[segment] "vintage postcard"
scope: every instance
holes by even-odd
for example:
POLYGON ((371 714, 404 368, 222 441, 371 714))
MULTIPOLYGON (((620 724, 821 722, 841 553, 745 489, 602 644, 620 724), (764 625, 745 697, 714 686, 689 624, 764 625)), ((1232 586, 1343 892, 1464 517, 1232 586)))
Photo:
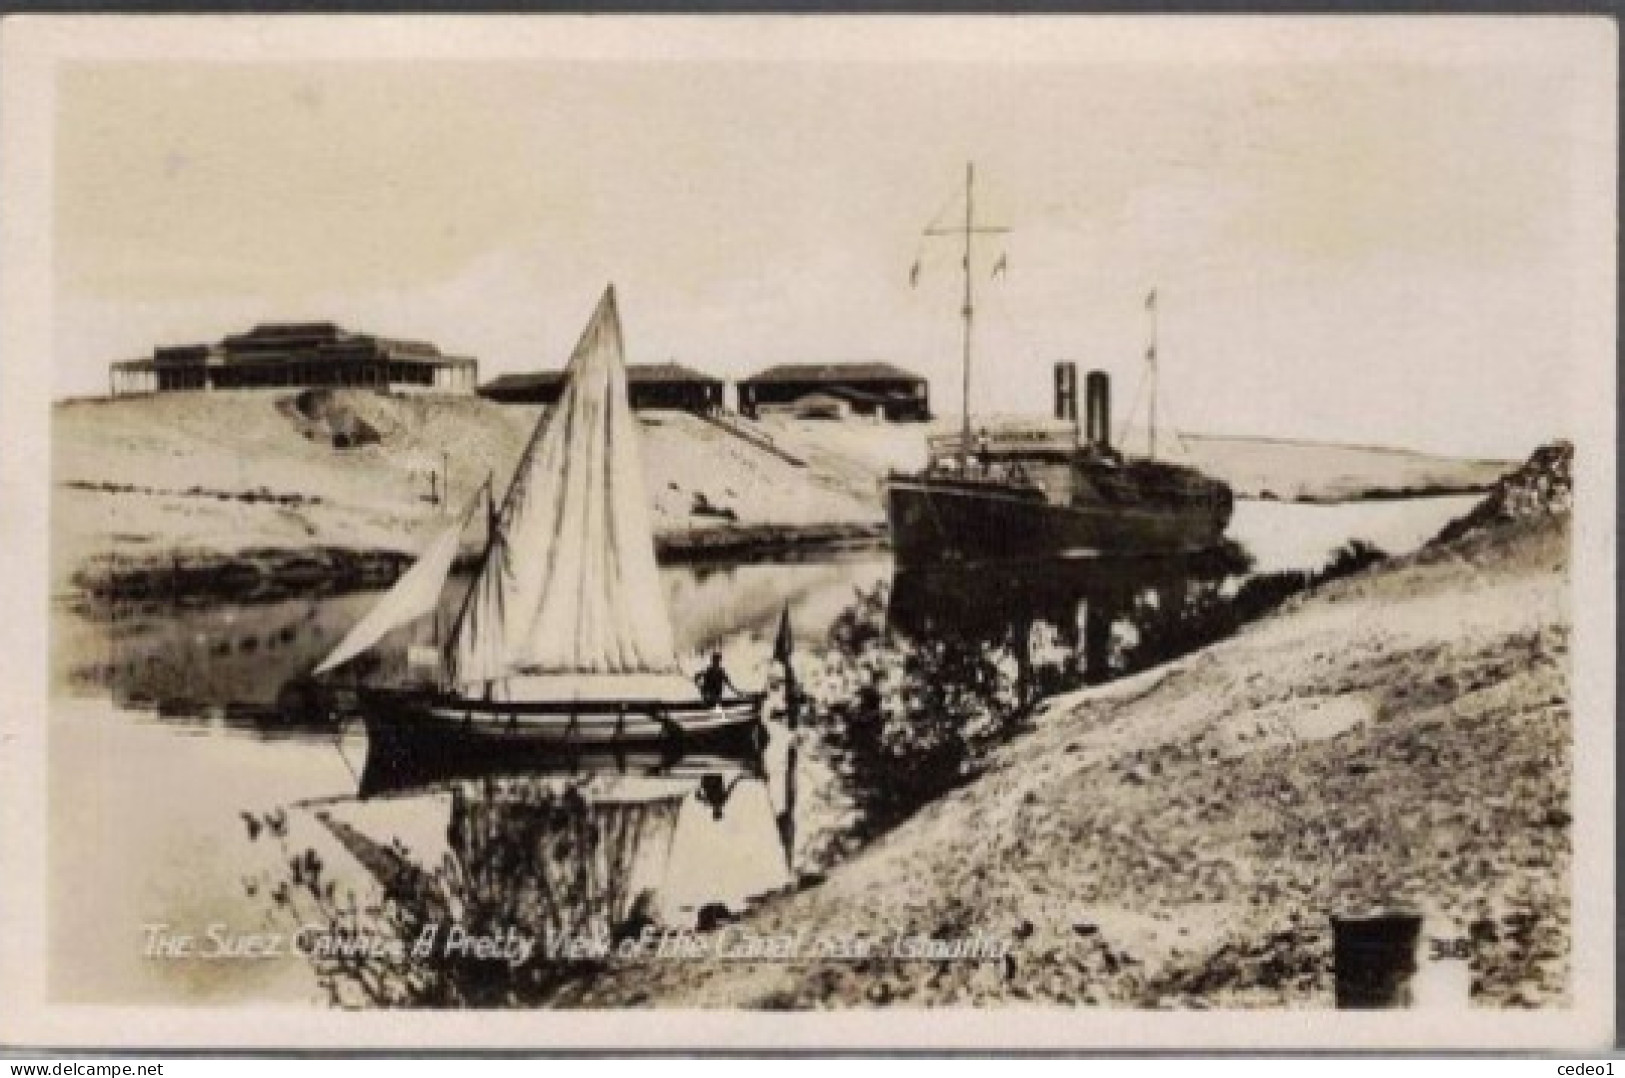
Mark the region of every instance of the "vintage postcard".
POLYGON ((195 1047, 1278 1049, 1604 1050, 1613 1040, 1616 47, 1614 23, 1599 18, 818 17, 19 17, 3 22, 3 247, 1 716, 0 1042, 16 1046, 195 1047))

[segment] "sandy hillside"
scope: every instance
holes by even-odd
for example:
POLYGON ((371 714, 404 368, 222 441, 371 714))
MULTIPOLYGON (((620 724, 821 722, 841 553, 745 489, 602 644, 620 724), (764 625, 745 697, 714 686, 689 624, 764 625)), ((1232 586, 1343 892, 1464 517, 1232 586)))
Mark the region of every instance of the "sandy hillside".
MULTIPOLYGON (((1165 438, 1162 456, 1197 467, 1229 483, 1239 496, 1299 500, 1338 501, 1361 497, 1484 490, 1515 466, 1517 462, 1445 457, 1406 450, 1275 439, 1187 435, 1179 443, 1165 438)), ((822 473, 841 478, 856 493, 873 489, 889 470, 917 470, 925 461, 925 439, 932 434, 957 432, 956 420, 942 419, 930 424, 880 424, 860 421, 834 422, 772 417, 754 423, 780 446, 807 459, 822 473)), ((1129 449, 1143 452, 1143 442, 1136 441, 1129 449)))
POLYGON ((805 932, 810 938, 882 933, 966 937, 976 932, 1017 941, 1010 959, 990 963, 867 961, 650 963, 618 970, 570 998, 585 1005, 637 1001, 756 1007, 1034 1002, 1131 1006, 1332 1006, 1329 914, 1408 906, 1430 916, 1429 931, 1470 939, 1473 1000, 1496 1007, 1562 1004, 1569 960, 1570 775, 1568 527, 1566 513, 1492 525, 1308 595, 1231 639, 1138 677, 1049 702, 1030 731, 1005 748, 993 771, 928 807, 808 890, 770 902, 746 921, 753 933, 805 932))
POLYGON ((878 483, 891 471, 913 471, 924 467, 926 461, 925 440, 929 426, 915 423, 895 424, 856 420, 844 422, 797 420, 786 417, 766 417, 756 424, 780 446, 813 464, 823 474, 838 477, 853 488, 876 496, 878 483))
MULTIPOLYGON (((256 559, 260 567, 319 548, 329 561, 349 552, 415 552, 448 510, 430 501, 431 476, 449 468, 452 505, 464 502, 491 475, 502 490, 540 411, 471 397, 399 397, 352 390, 310 396, 276 390, 63 402, 55 407, 53 437, 53 585, 61 594, 86 564, 140 569, 174 560, 256 559)), ((656 530, 665 548, 717 549, 720 541, 772 545, 814 528, 877 531, 883 526, 880 483, 888 472, 920 467, 926 434, 939 425, 729 419, 715 424, 678 411, 643 413, 645 470, 656 530)), ((1241 439, 1190 439, 1198 463, 1231 482, 1240 493, 1332 499, 1371 493, 1484 487, 1507 466, 1393 451, 1241 439)))
MULTIPOLYGON (((332 547, 415 551, 444 512, 429 501, 430 475, 449 466, 452 501, 461 504, 492 474, 502 490, 539 414, 535 407, 499 405, 475 397, 387 397, 364 392, 335 393, 307 414, 295 407, 293 393, 265 392, 173 395, 62 403, 55 408, 53 436, 53 523, 58 591, 75 568, 92 556, 163 557, 176 550, 234 553, 251 548, 332 547), (360 428, 377 436, 375 442, 336 447, 334 434, 350 435, 360 428)), ((778 525, 843 522, 879 523, 877 500, 856 498, 845 489, 683 412, 645 413, 643 458, 657 532, 669 535, 732 523, 778 525), (724 515, 694 513, 697 494, 724 515)))
POLYGON ((1373 495, 1482 490, 1516 466, 1516 462, 1444 457, 1400 449, 1269 439, 1190 435, 1183 438, 1189 462, 1227 481, 1241 497, 1273 496, 1282 500, 1335 501, 1373 495))
POLYGON ((850 491, 810 459, 802 467, 685 412, 645 413, 644 461, 650 484, 649 491, 661 527, 676 529, 709 523, 704 516, 692 513, 695 495, 704 495, 711 505, 734 512, 741 524, 808 524, 838 521, 880 522, 879 502, 873 490, 850 491))

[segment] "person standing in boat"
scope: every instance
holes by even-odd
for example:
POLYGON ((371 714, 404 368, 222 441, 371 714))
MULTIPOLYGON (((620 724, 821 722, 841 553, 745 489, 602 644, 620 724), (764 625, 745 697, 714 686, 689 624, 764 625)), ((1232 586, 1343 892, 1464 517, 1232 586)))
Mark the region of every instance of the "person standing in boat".
POLYGON ((693 677, 703 702, 708 705, 714 705, 723 699, 725 689, 731 691, 736 698, 743 695, 732 682, 723 666, 721 652, 712 652, 710 665, 693 677))

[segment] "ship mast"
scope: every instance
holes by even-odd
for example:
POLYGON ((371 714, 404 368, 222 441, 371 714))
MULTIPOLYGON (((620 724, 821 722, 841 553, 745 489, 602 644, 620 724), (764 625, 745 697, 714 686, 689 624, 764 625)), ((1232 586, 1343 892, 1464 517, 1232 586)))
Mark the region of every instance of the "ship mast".
POLYGON ((1006 227, 976 224, 974 209, 974 163, 967 162, 965 177, 965 218, 962 226, 946 227, 928 227, 923 234, 930 236, 958 235, 962 237, 963 247, 962 267, 964 288, 962 311, 963 324, 962 337, 962 423, 960 464, 961 472, 968 472, 971 443, 970 396, 973 328, 974 322, 974 292, 972 266, 973 237, 978 234, 1004 233, 1010 231, 1006 227))

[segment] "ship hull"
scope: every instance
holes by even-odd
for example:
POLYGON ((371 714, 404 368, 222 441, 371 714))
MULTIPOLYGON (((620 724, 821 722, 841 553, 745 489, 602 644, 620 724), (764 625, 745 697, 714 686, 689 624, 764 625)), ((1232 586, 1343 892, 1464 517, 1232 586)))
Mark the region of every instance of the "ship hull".
POLYGON ((1193 554, 1219 547, 1230 516, 1228 499, 1191 499, 1180 505, 1055 505, 1035 491, 1019 490, 997 483, 955 478, 893 477, 887 486, 887 512, 895 561, 902 566, 920 566, 946 562, 973 563, 1081 556, 1144 556, 1193 554))

